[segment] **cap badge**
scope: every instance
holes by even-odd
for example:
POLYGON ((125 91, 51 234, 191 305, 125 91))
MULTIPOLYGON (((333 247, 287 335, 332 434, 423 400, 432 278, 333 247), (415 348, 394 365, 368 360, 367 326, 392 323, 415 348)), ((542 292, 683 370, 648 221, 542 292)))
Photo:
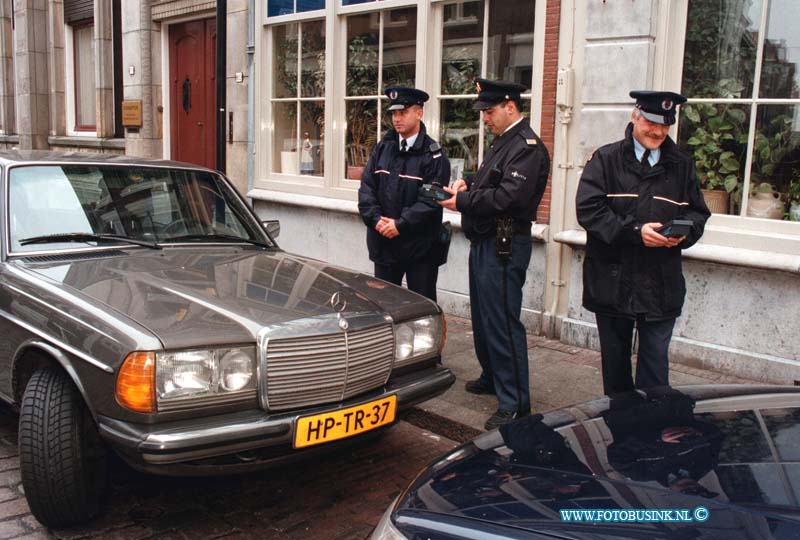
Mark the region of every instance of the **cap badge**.
POLYGON ((482 91, 481 86, 479 82, 476 82, 476 87, 478 92, 481 92, 482 91))
POLYGON ((672 100, 667 99, 663 101, 661 105, 663 110, 670 110, 673 108, 674 104, 672 100))
POLYGON ((398 98, 398 93, 396 90, 392 90, 389 94, 389 98, 394 101, 395 100, 398 98))

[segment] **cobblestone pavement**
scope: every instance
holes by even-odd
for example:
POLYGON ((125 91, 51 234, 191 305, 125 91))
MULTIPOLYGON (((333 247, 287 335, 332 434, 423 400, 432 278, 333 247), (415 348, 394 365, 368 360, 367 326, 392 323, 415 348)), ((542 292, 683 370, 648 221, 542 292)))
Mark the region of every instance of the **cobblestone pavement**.
POLYGON ((246 475, 209 478, 169 478, 140 474, 120 465, 115 467, 114 486, 107 513, 88 527, 57 531, 47 530, 31 515, 22 490, 17 449, 17 416, 4 407, 0 412, 0 540, 79 539, 128 540, 151 539, 176 540, 222 539, 339 540, 365 540, 389 504, 408 484, 421 468, 456 444, 403 421, 388 431, 380 440, 337 452, 322 459, 246 475))

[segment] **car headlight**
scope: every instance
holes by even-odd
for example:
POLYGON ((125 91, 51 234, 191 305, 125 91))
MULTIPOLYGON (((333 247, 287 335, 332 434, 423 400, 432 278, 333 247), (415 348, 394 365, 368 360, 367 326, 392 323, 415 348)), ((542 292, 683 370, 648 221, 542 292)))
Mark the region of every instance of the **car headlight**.
POLYGON ((164 352, 156 352, 156 395, 159 403, 171 400, 215 395, 255 388, 255 347, 240 347, 203 350, 164 352))
POLYGON ((439 314, 397 324, 394 328, 395 342, 395 367, 399 367, 432 357, 439 352, 443 337, 441 316, 439 314))

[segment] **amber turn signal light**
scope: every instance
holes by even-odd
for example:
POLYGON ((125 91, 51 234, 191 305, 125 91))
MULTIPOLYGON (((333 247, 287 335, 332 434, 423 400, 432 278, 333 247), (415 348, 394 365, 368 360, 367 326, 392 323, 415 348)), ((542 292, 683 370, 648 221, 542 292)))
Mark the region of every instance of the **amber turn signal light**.
POLYGON ((147 413, 155 412, 155 352, 133 352, 128 355, 122 365, 117 378, 116 391, 116 398, 119 404, 126 408, 136 412, 147 413))

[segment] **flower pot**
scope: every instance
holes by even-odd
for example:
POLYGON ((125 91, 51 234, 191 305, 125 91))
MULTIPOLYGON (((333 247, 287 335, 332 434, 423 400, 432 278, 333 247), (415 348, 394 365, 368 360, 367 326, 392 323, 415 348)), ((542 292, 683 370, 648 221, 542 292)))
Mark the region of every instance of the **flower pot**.
POLYGON ((772 190, 770 184, 761 184, 761 186, 766 185, 769 191, 764 190, 759 187, 759 190, 750 197, 747 207, 747 216, 752 217, 770 219, 782 219, 784 214, 784 204, 780 199, 780 193, 772 190))
POLYGON ((364 166, 347 166, 346 175, 347 179, 357 180, 361 180, 362 175, 365 168, 364 166))
POLYGON ((701 190, 706 204, 711 212, 718 214, 728 214, 729 195, 727 191, 721 190, 701 190))
POLYGON ((281 173, 290 174, 298 174, 298 153, 295 151, 281 151, 281 173))

